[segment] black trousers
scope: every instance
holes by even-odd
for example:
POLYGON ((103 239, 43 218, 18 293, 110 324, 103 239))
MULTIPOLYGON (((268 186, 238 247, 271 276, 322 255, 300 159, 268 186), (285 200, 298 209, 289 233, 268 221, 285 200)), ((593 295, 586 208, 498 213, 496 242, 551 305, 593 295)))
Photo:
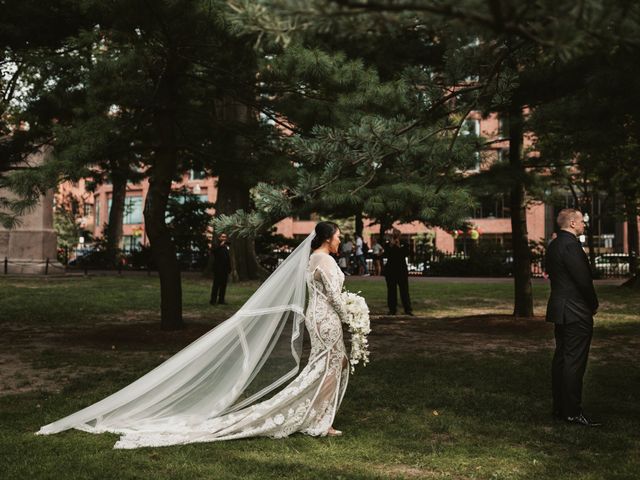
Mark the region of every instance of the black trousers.
POLYGON ((386 275, 385 277, 387 289, 387 300, 388 308, 391 313, 396 313, 397 307, 397 289, 399 289, 401 299, 405 313, 411 313, 412 311, 408 285, 408 275, 404 274, 397 275, 386 275))
POLYGON ((225 272, 223 273, 214 273, 214 278, 211 292, 210 303, 212 304, 225 302, 225 296, 228 279, 229 274, 225 272))
POLYGON ((593 332, 593 321, 578 321, 567 324, 555 324, 555 335, 556 347, 552 363, 552 382, 553 404, 554 411, 566 417, 579 415, 582 411, 582 398, 583 380, 593 332))

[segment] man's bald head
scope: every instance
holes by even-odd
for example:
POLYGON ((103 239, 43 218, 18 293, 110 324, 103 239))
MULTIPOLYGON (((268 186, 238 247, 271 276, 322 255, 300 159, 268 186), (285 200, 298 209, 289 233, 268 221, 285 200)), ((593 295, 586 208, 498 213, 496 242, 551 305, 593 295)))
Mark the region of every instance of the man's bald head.
POLYGON ((571 208, 565 208, 560 211, 557 218, 557 224, 562 230, 566 230, 571 232, 578 236, 584 234, 584 227, 583 216, 581 212, 575 209, 571 208))

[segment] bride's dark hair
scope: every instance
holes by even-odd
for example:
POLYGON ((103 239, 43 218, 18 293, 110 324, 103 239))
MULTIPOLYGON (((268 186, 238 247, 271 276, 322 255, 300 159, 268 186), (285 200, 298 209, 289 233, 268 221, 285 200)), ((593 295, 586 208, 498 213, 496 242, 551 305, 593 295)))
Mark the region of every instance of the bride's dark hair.
POLYGON ((318 248, 327 240, 333 237, 335 233, 339 228, 337 224, 333 222, 322 221, 316 224, 315 229, 315 233, 316 235, 313 239, 311 243, 311 249, 314 250, 318 248))

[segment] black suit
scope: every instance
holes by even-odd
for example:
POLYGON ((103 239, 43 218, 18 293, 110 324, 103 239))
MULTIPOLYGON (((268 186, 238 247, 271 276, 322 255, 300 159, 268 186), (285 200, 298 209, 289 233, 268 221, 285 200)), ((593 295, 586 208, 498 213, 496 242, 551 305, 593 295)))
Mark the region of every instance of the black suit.
POLYGON ((549 245, 546 256, 546 268, 551 284, 551 294, 547 305, 546 320, 555 324, 555 334, 556 346, 552 366, 552 384, 554 411, 566 417, 572 417, 581 414, 582 386, 593 330, 593 316, 596 312, 599 304, 593 284, 591 272, 587 257, 577 237, 564 229, 549 245))
POLYGON ((387 300, 390 313, 395 314, 397 307, 397 291, 399 288, 401 299, 405 313, 411 314, 412 310, 408 286, 408 270, 406 262, 406 257, 408 253, 408 248, 404 245, 399 246, 391 243, 387 243, 384 248, 384 252, 383 256, 387 259, 383 272, 385 277, 387 288, 387 300))
POLYGON ((214 278, 211 292, 210 303, 212 304, 225 302, 225 296, 229 273, 231 272, 231 263, 228 245, 219 245, 212 250, 214 261, 213 269, 214 271, 214 278))

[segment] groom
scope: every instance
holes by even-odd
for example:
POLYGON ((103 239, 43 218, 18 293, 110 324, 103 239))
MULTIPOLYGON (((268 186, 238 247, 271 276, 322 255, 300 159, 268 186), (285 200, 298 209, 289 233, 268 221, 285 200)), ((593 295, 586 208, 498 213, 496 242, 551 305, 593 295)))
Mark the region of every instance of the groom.
POLYGON ((599 303, 594 288, 588 259, 577 237, 583 234, 585 226, 582 213, 574 209, 562 209, 556 220, 561 229, 557 237, 548 246, 546 260, 546 268, 551 284, 551 294, 547 305, 546 320, 555 324, 555 336, 556 346, 552 367, 553 412, 556 418, 563 419, 570 423, 586 426, 599 426, 583 414, 581 406, 583 379, 593 332, 593 317, 597 312, 599 303))

